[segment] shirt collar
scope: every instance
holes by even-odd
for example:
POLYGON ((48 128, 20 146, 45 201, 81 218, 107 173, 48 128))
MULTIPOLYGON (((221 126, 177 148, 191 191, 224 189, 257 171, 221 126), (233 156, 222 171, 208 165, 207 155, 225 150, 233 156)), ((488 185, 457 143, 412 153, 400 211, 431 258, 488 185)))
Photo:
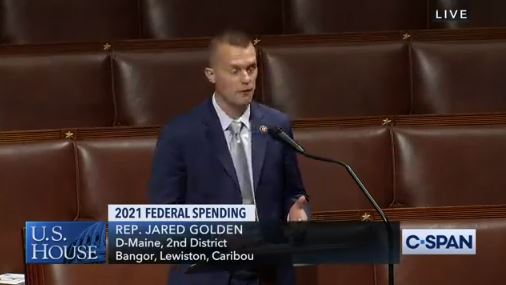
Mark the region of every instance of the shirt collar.
MULTIPOLYGON (((217 114, 223 131, 227 130, 231 123, 234 119, 228 116, 218 104, 215 97, 215 92, 212 97, 212 103, 215 110, 217 114)), ((250 106, 249 104, 247 108, 244 112, 244 113, 236 120, 241 122, 245 125, 248 130, 250 129, 250 106)))

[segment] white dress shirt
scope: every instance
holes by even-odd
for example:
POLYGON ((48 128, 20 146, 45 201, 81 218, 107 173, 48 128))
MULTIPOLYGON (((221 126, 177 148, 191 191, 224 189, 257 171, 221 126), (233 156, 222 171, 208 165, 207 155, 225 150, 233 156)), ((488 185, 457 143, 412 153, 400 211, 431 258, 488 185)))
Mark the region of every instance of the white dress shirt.
MULTIPOLYGON (((250 107, 249 104, 245 111, 239 118, 235 120, 243 123, 245 127, 241 129, 240 135, 245 148, 246 156, 251 184, 251 188, 253 192, 253 198, 256 203, 254 192, 253 178, 252 165, 252 148, 251 135, 250 112, 250 107)), ((227 142, 228 149, 230 150, 230 143, 232 139, 232 133, 228 128, 234 119, 230 118, 221 108, 216 101, 215 94, 213 94, 212 99, 212 103, 217 114, 223 131, 227 142)))

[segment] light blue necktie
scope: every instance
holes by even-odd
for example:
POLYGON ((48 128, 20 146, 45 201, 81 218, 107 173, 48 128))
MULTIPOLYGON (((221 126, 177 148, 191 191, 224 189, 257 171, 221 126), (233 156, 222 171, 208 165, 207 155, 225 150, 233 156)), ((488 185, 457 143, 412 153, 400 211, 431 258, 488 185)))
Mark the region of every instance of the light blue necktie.
POLYGON ((240 134, 244 124, 239 121, 232 121, 228 129, 232 133, 232 137, 229 145, 231 155, 237 176, 240 188, 242 199, 243 204, 254 204, 254 200, 251 182, 245 148, 240 134))

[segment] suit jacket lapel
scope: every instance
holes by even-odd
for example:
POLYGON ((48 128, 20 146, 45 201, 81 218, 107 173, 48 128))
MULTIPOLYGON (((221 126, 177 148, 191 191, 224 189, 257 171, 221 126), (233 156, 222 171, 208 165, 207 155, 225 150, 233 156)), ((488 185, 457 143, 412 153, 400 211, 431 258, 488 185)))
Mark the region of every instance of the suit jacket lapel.
POLYGON ((237 188, 240 192, 240 189, 237 177, 230 153, 228 149, 226 140, 217 115, 212 105, 212 101, 209 99, 204 109, 204 115, 203 122, 206 128, 206 137, 211 147, 212 152, 215 154, 227 173, 234 182, 237 188))
POLYGON ((262 112, 258 108, 257 104, 252 102, 251 107, 251 118, 250 116, 252 139, 252 156, 253 182, 255 193, 258 188, 258 185, 264 161, 268 138, 268 135, 260 132, 260 128, 263 124, 262 120, 263 116, 262 112))

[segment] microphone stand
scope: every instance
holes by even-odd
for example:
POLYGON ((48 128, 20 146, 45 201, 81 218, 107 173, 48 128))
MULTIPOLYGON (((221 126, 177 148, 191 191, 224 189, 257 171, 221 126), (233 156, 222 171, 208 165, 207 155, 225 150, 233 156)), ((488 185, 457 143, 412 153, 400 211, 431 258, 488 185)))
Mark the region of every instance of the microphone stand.
MULTIPOLYGON (((370 203, 379 214, 387 229, 388 249, 388 255, 390 262, 393 258, 392 254, 393 252, 393 232, 390 221, 388 219, 381 208, 352 169, 351 166, 341 161, 313 155, 305 152, 304 148, 297 143, 280 128, 279 127, 269 128, 263 126, 265 133, 269 133, 276 138, 282 141, 291 147, 295 152, 299 153, 308 158, 319 161, 336 164, 345 168, 348 174, 349 174, 370 203)), ((394 285, 394 263, 388 263, 388 285, 394 285)))
MULTIPOLYGON (((308 158, 319 161, 326 162, 339 165, 345 168, 348 174, 352 177, 354 181, 370 203, 379 214, 382 220, 386 227, 387 231, 388 242, 389 252, 389 259, 392 260, 393 246, 393 233, 390 222, 386 216, 381 208, 366 188, 362 182, 352 169, 351 166, 341 161, 318 156, 307 153, 303 150, 302 152, 297 150, 297 152, 308 158)), ((388 285, 395 285, 394 278, 394 264, 389 262, 388 267, 388 285)))

